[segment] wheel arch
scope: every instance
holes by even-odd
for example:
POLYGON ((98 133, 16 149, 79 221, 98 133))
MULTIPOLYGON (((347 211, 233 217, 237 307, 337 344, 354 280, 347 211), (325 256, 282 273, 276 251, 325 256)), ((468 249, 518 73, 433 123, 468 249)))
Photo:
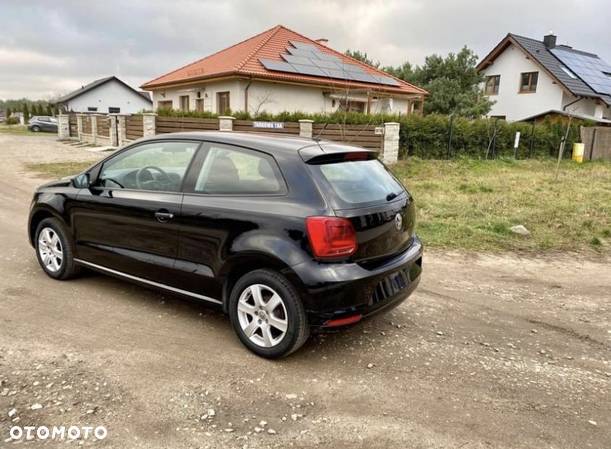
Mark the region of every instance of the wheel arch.
POLYGON ((63 223, 64 221, 58 213, 50 209, 44 207, 40 207, 31 213, 28 226, 28 235, 31 246, 35 247, 35 233, 38 226, 42 221, 48 218, 55 218, 59 220, 63 223))
POLYGON ((259 269, 268 269, 276 271, 282 274, 299 290, 299 279, 296 274, 286 262, 273 255, 262 252, 250 252, 234 254, 231 258, 227 260, 219 274, 222 279, 222 303, 223 311, 227 314, 230 294, 233 287, 238 280, 244 275, 252 271, 259 269))

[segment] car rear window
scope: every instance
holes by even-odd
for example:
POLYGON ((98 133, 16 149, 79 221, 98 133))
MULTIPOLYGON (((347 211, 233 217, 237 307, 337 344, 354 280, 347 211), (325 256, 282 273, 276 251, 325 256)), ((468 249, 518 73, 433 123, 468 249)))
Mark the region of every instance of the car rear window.
POLYGON ((370 203, 389 200, 401 194, 404 189, 379 160, 373 159, 371 160, 345 161, 311 166, 314 170, 318 170, 340 200, 345 203, 354 204, 370 203))

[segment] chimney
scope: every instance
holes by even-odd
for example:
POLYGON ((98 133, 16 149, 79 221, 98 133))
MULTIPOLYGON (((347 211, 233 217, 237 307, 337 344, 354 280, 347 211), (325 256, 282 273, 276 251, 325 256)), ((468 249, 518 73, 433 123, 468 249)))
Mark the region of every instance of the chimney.
POLYGON ((550 33, 544 36, 543 42, 546 48, 551 49, 555 47, 556 46, 556 42, 557 36, 555 35, 550 31, 550 33))
POLYGON ((324 38, 319 38, 321 39, 316 39, 316 42, 321 44, 323 45, 327 45, 328 41, 328 39, 324 38))

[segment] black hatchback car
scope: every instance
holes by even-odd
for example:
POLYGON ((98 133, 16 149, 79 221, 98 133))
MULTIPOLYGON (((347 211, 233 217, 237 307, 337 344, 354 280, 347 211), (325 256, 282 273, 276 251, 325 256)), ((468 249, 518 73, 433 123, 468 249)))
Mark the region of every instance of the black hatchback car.
POLYGON ((83 267, 218 305, 227 313, 240 340, 257 355, 272 358, 286 355, 302 346, 311 330, 344 326, 396 305, 409 296, 419 282, 422 263, 422 244, 414 232, 415 212, 412 197, 378 159, 376 152, 336 143, 247 133, 201 132, 163 135, 141 140, 115 153, 78 176, 43 185, 34 194, 29 221, 29 236, 43 270, 52 278, 64 280, 74 276, 83 267))

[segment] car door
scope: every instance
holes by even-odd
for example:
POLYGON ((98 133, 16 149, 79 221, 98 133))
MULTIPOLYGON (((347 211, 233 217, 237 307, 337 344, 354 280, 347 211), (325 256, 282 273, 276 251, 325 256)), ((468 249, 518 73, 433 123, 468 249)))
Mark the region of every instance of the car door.
POLYGON ((178 231, 176 219, 180 212, 182 199, 181 188, 186 172, 199 146, 199 142, 160 140, 140 144, 130 148, 105 161, 91 187, 80 192, 77 199, 78 204, 72 215, 78 258, 92 264, 126 274, 169 285, 175 284, 172 274, 178 246, 178 231))
MULTIPOLYGON (((185 192, 181 214, 179 218, 180 225, 179 246, 176 264, 176 275, 186 290, 216 298, 222 297, 222 286, 219 280, 219 274, 226 260, 231 257, 237 239, 247 238, 248 234, 258 232, 263 227, 271 227, 277 222, 269 219, 269 213, 282 213, 287 190, 286 185, 274 158, 268 154, 240 147, 218 143, 204 143, 190 171, 184 187, 185 192)), ((274 232, 282 233, 281 229, 274 232)))

